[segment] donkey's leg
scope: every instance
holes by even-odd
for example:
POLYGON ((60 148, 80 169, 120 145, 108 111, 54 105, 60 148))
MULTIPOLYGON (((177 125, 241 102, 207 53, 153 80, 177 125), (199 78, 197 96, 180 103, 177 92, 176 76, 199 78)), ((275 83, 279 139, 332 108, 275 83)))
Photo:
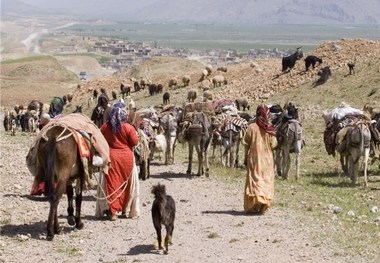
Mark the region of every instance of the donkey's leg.
POLYGON ((61 198, 64 191, 65 185, 63 182, 58 182, 56 188, 49 198, 50 207, 48 220, 47 225, 47 240, 51 241, 52 240, 54 239, 54 235, 60 233, 61 231, 58 220, 57 211, 58 206, 60 198, 61 198))
POLYGON ((275 151, 274 149, 275 159, 275 164, 276 168, 277 176, 281 177, 283 176, 282 169, 283 169, 282 164, 282 155, 281 157, 282 150, 280 149, 276 149, 275 151))
POLYGON ((76 228, 80 230, 83 229, 84 225, 81 220, 81 212, 82 196, 83 190, 82 192, 83 187, 83 183, 82 180, 78 179, 80 182, 80 187, 77 187, 76 190, 75 204, 76 204, 75 218, 75 222, 76 228))
POLYGON ((287 147, 282 150, 282 159, 283 177, 284 179, 288 179, 288 175, 290 166, 290 157, 289 148, 287 147))
POLYGON ((364 175, 365 187, 368 187, 368 181, 367 174, 368 164, 369 154, 370 148, 365 148, 364 151, 364 175))
POLYGON ((209 149, 211 142, 212 137, 206 145, 205 149, 204 150, 203 156, 204 160, 205 176, 208 177, 209 177, 209 149))
POLYGON ((301 156, 300 153, 296 153, 296 180, 300 179, 299 178, 300 168, 300 160, 301 156))
POLYGON ((192 166, 192 160, 193 156, 194 146, 193 144, 189 142, 188 145, 189 150, 188 161, 188 165, 187 174, 191 174, 192 166))
POLYGON ((353 160, 357 158, 354 158, 350 155, 348 158, 348 166, 349 172, 351 179, 352 184, 356 185, 357 183, 358 185, 358 177, 359 161, 355 162, 353 160))
POLYGON ((170 164, 174 164, 174 155, 176 144, 176 138, 175 136, 171 136, 170 139, 170 143, 169 156, 169 160, 170 164))
POLYGON ((68 215, 67 218, 68 224, 72 226, 75 225, 74 211, 73 202, 73 198, 74 192, 72 184, 69 181, 66 186, 66 193, 68 201, 68 206, 67 211, 68 215))
MULTIPOLYGON (((168 165, 170 161, 171 157, 171 139, 170 134, 166 134, 165 136, 166 144, 165 155, 164 153, 165 159, 165 165, 168 165)), ((167 133, 169 133, 168 131, 167 133)))
POLYGON ((239 158, 240 142, 240 138, 239 138, 236 143, 236 150, 235 157, 236 155, 234 167, 237 168, 238 168, 239 164, 239 158))
POLYGON ((54 238, 55 231, 54 230, 53 223, 55 223, 56 213, 57 207, 56 200, 57 198, 55 193, 52 193, 49 197, 49 201, 50 205, 49 214, 47 224, 47 240, 53 240, 54 238))
POLYGON ((340 157, 340 159, 341 167, 345 175, 348 175, 349 174, 348 163, 347 157, 341 154, 340 157))
POLYGON ((84 180, 81 179, 83 176, 76 180, 75 195, 75 226, 77 229, 81 229, 83 228, 83 224, 81 221, 81 213, 82 195, 84 183, 84 180))
POLYGON ((196 153, 197 151, 198 161, 198 169, 197 176, 201 176, 202 175, 204 171, 203 170, 203 160, 204 162, 203 155, 203 151, 198 143, 196 146, 195 144, 196 153))
POLYGON ((299 179, 300 169, 301 156, 302 140, 297 140, 297 143, 296 148, 297 146, 296 153, 296 180, 298 180, 299 179))

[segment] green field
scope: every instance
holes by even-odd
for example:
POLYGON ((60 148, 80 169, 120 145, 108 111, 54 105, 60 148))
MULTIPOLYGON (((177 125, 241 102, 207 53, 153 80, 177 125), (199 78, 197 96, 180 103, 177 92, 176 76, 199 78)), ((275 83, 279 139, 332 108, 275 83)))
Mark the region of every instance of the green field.
POLYGON ((332 41, 343 38, 357 38, 380 39, 380 28, 366 27, 321 26, 293 25, 278 25, 248 26, 200 24, 173 24, 131 23, 114 23, 98 25, 82 23, 63 29, 66 33, 85 36, 111 37, 128 40, 150 42, 153 46, 154 44, 163 47, 197 49, 201 50, 206 49, 226 49, 237 50, 244 52, 254 48, 259 49, 259 48, 272 49, 277 48, 282 50, 293 49, 301 45, 305 51, 311 50, 323 42, 332 41))

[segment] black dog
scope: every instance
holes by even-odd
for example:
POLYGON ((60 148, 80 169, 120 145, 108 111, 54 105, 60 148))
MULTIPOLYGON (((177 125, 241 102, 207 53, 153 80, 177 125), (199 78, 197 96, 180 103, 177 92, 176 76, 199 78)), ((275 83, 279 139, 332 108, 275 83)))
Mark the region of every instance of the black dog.
POLYGON ((175 213, 176 211, 174 199, 170 195, 166 195, 165 185, 158 184, 153 186, 151 192, 154 196, 154 201, 152 207, 152 211, 151 209, 153 222, 157 235, 157 239, 160 251, 162 248, 162 241, 161 230, 163 224, 166 228, 165 247, 164 253, 168 255, 168 248, 169 240, 171 244, 174 227, 175 213))

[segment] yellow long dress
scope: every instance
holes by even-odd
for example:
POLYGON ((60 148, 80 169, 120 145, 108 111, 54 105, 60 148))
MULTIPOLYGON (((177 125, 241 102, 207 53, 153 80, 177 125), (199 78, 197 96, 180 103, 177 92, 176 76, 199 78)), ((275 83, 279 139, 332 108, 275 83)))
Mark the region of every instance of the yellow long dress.
POLYGON ((275 136, 268 133, 263 129, 259 127, 256 123, 252 123, 248 128, 243 139, 243 144, 245 145, 245 149, 247 164, 247 172, 244 193, 244 211, 248 213, 255 212, 264 213, 270 205, 274 195, 274 182, 275 176, 273 150, 277 144, 277 140, 275 136))

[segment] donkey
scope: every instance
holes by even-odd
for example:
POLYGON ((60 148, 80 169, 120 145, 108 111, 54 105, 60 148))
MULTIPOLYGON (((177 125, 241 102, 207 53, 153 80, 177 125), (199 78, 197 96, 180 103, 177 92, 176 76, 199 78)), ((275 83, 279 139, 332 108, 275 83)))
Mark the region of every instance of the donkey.
POLYGON ((222 159, 225 158, 225 162, 224 165, 228 167, 238 167, 239 157, 239 151, 241 139, 242 135, 245 131, 248 126, 248 122, 244 119, 239 116, 226 116, 226 118, 223 122, 221 129, 222 143, 224 150, 222 155, 222 159))
POLYGON ((180 121, 180 126, 177 135, 178 141, 181 143, 187 142, 189 151, 189 160, 188 165, 187 174, 191 174, 192 166, 193 153, 195 147, 198 157, 198 169, 197 176, 204 174, 208 177, 209 175, 209 167, 208 152, 211 140, 212 140, 212 130, 211 119, 207 114, 203 112, 196 111, 187 114, 183 122, 180 121))
POLYGON ((368 123, 364 121, 360 120, 348 129, 344 143, 345 143, 345 150, 341 152, 341 159, 342 169, 349 174, 350 177, 353 184, 358 184, 358 179, 359 161, 361 156, 364 156, 364 178, 365 186, 368 187, 367 173, 370 148, 371 134, 368 123))
POLYGON ((276 127, 277 135, 278 145, 275 150, 275 158, 276 168, 277 174, 287 180, 291 161, 290 157, 290 153, 296 153, 296 178, 298 181, 300 172, 300 167, 301 149, 303 145, 302 136, 302 127, 298 119, 298 110, 293 104, 290 103, 283 108, 287 109, 287 114, 283 114, 281 123, 276 127))
POLYGON ((61 230, 58 220, 57 211, 59 202, 63 194, 66 193, 68 198, 68 215, 67 220, 70 225, 74 225, 78 229, 82 229, 84 225, 81 220, 82 191, 84 183, 84 169, 79 152, 77 143, 75 138, 70 130, 60 126, 52 126, 46 133, 46 140, 41 140, 38 146, 38 161, 41 165, 38 175, 40 178, 44 178, 45 186, 45 192, 50 204, 50 209, 47 224, 47 240, 53 240, 55 234, 59 234, 61 230), (79 180, 78 184, 79 188, 75 198, 76 208, 75 216, 74 218, 73 198, 74 192, 72 183, 75 179, 79 180))
POLYGON ((177 126, 177 122, 178 114, 180 114, 177 109, 173 109, 172 111, 164 114, 159 120, 160 125, 164 132, 166 142, 165 161, 165 165, 173 164, 174 162, 174 155, 176 140, 177 126))

